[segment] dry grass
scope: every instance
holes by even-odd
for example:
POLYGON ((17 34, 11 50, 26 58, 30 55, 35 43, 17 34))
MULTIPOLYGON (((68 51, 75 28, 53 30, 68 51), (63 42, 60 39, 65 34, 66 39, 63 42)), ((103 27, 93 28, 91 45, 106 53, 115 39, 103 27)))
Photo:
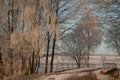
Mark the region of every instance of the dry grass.
POLYGON ((44 74, 32 75, 25 77, 21 77, 9 79, 10 80, 120 80, 120 79, 117 79, 113 78, 109 75, 105 75, 100 73, 100 70, 96 70, 92 72, 89 72, 89 70, 85 72, 80 72, 80 71, 76 73, 76 69, 74 73, 74 71, 75 70, 72 70, 73 72, 69 72, 69 70, 67 74, 67 72, 63 73, 60 72, 48 74, 44 74))
POLYGON ((72 76, 65 80, 97 80, 97 76, 94 74, 86 74, 88 75, 80 76, 72 76))

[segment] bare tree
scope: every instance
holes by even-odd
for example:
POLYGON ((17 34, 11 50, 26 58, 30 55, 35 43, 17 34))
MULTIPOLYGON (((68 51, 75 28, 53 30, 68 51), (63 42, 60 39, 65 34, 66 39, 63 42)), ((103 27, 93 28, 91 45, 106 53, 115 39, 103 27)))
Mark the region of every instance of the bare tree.
MULTIPOLYGON (((56 43, 58 39, 58 37, 62 37, 58 35, 61 35, 61 34, 59 34, 60 32, 59 32, 62 28, 61 24, 62 25, 66 23, 71 23, 69 21, 74 19, 77 15, 76 15, 78 12, 79 8, 85 4, 87 4, 87 1, 82 1, 84 2, 80 1, 76 1, 72 0, 68 1, 67 0, 63 1, 59 0, 55 0, 51 1, 53 6, 52 9, 53 14, 54 13, 53 17, 54 21, 52 24, 53 24, 53 34, 52 49, 52 53, 50 65, 50 72, 52 72, 53 67, 53 63, 54 59, 55 49, 56 43), (66 12, 67 10, 67 14, 66 12)), ((67 29, 68 31, 70 28, 65 29, 65 27, 63 31, 61 31, 61 32, 63 35, 64 31, 65 33, 67 29)))
POLYGON ((84 15, 80 22, 77 26, 75 30, 75 31, 79 36, 81 40, 85 45, 84 50, 85 48, 86 53, 85 51, 86 57, 86 62, 85 63, 88 68, 89 66, 89 56, 91 51, 93 51, 97 46, 98 48, 98 44, 99 46, 102 40, 102 34, 100 22, 97 17, 93 14, 88 13, 87 15, 86 13, 85 17, 84 15))
POLYGON ((3 66, 5 70, 6 76, 22 75, 26 75, 30 74, 37 73, 39 68, 40 62, 40 57, 43 53, 44 47, 44 32, 41 26, 43 24, 39 24, 42 22, 42 18, 41 20, 40 17, 38 21, 38 17, 43 16, 43 14, 39 15, 38 14, 38 9, 39 5, 37 4, 38 2, 34 0, 29 1, 25 0, 11 0, 9 1, 3 2, 1 12, 3 11, 2 15, 4 15, 4 21, 0 23, 5 25, 0 25, 2 26, 1 29, 0 38, 1 43, 0 41, 1 46, 0 46, 2 57, 1 59, 3 59, 1 63, 3 66), (7 22, 7 25, 3 24, 6 22, 7 22))
MULTIPOLYGON (((52 72, 53 66, 54 56, 55 52, 55 48, 59 33, 61 27, 60 24, 64 23, 71 19, 74 14, 76 13, 78 8, 72 9, 70 8, 75 7, 75 4, 70 7, 68 5, 73 1, 67 2, 68 1, 53 0, 54 1, 49 1, 50 8, 49 15, 50 13, 49 18, 49 22, 47 36, 50 38, 47 38, 48 42, 47 55, 46 55, 48 58, 49 49, 48 51, 50 42, 52 45, 52 49, 51 54, 52 54, 51 58, 50 67, 50 72, 52 72), (69 11, 69 13, 67 13, 67 14, 63 16, 62 14, 66 13, 65 12, 65 11, 69 11)), ((47 72, 47 67, 48 61, 47 60, 49 59, 46 58, 46 65, 45 72, 47 72)))
POLYGON ((109 48, 111 48, 116 51, 117 51, 118 55, 120 55, 120 28, 119 24, 120 26, 119 20, 120 22, 120 10, 117 8, 120 8, 120 1, 118 0, 110 0, 112 1, 108 1, 104 3, 101 7, 101 9, 105 10, 100 13, 102 13, 106 16, 100 18, 104 21, 103 22, 108 26, 103 28, 106 30, 105 31, 105 43, 107 43, 109 48))
POLYGON ((67 37, 63 38, 63 41, 64 45, 63 46, 65 47, 63 47, 65 51, 64 54, 71 57, 71 58, 75 60, 75 61, 78 66, 78 68, 80 68, 82 59, 83 59, 84 55, 84 42, 83 44, 79 36, 80 35, 78 35, 75 33, 70 33, 67 37))
MULTIPOLYGON (((48 60, 48 56, 50 53, 50 47, 51 49, 51 55, 52 53, 50 64, 50 72, 52 72, 53 68, 53 64, 55 51, 57 42, 58 39, 61 38, 61 34, 65 33, 67 30, 71 29, 70 27, 66 27, 66 24, 70 23, 73 24, 71 22, 73 19, 76 20, 77 13, 81 6, 83 7, 85 6, 83 5, 88 3, 88 1, 72 0, 69 1, 65 0, 0 0, 0 63, 2 67, 3 67, 6 74, 6 76, 25 75, 33 74, 38 72, 40 63, 40 57, 44 54, 42 53, 46 53, 46 64, 45 71, 47 74, 48 70, 48 64, 49 64, 48 60), (64 25, 65 27, 62 26, 64 25), (64 29, 67 28, 66 30, 64 29)), ((98 39, 94 38, 99 34, 99 31, 94 32, 100 28, 92 27, 97 25, 93 24, 92 24, 88 21, 91 20, 91 16, 87 21, 86 15, 85 17, 78 26, 86 26, 84 27, 80 27, 81 31, 82 32, 76 31, 80 28, 76 28, 73 30, 75 36, 72 35, 65 39, 71 38, 69 42, 72 42, 72 46, 74 43, 78 47, 73 46, 70 48, 74 49, 76 57, 73 59, 77 59, 76 62, 79 68, 80 66, 80 62, 82 54, 86 45, 89 50, 93 49, 93 46, 91 49, 91 45, 95 45, 99 43, 98 39), (76 40, 73 40, 72 37, 76 38, 76 40), (92 39, 95 42, 97 43, 92 43, 92 39), (89 25, 91 27, 85 27, 89 25), (87 24, 82 24, 82 23, 86 23, 87 24), (78 36, 80 37, 78 39, 77 36, 78 36), (94 29, 96 30, 92 30, 92 28, 94 29), (87 36, 87 38, 83 38, 87 36)), ((98 20, 96 19, 95 19, 91 21, 98 20)), ((68 43, 66 42, 66 44, 70 44, 68 43)), ((93 15, 92 18, 94 18, 93 15)))
POLYGON ((108 47, 114 49, 116 52, 117 50, 118 55, 120 55, 120 27, 118 22, 117 24, 113 23, 111 27, 106 30, 106 32, 105 37, 106 37, 105 41, 108 45, 108 47))

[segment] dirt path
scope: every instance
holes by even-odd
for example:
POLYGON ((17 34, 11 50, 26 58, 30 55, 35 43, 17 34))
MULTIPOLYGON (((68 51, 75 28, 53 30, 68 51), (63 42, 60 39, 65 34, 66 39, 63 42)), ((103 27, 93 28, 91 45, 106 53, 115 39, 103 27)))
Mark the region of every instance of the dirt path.
POLYGON ((92 68, 86 68, 82 69, 79 69, 71 70, 60 72, 48 74, 36 75, 35 75, 24 77, 19 78, 15 79, 8 79, 11 80, 120 80, 120 79, 114 79, 112 78, 108 75, 106 75, 100 74, 100 70, 99 70, 92 68))

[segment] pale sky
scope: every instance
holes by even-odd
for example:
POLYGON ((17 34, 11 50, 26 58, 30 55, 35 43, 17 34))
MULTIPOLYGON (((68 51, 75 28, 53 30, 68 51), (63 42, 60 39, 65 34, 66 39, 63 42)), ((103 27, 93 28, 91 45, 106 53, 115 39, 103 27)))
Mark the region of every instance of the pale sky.
POLYGON ((116 56, 117 53, 111 49, 109 48, 105 48, 108 46, 104 45, 106 44, 102 42, 101 46, 95 50, 95 54, 113 54, 111 55, 115 54, 116 56))

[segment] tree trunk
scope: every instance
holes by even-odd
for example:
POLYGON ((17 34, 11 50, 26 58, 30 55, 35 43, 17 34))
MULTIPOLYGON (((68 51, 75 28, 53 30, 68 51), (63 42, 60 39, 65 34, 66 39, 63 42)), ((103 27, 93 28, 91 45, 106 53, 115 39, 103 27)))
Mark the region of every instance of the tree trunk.
POLYGON ((2 56, 1 47, 0 50, 0 65, 3 66, 2 56))
POLYGON ((48 31, 48 35, 46 36, 48 36, 47 41, 47 49, 46 60, 45 69, 45 73, 47 73, 48 69, 48 58, 49 50, 50 38, 49 39, 50 36, 48 31))
POLYGON ((80 67, 80 63, 76 64, 78 65, 78 70, 80 67))
POLYGON ((87 68, 89 68, 89 55, 87 55, 87 68))
POLYGON ((87 62, 86 67, 89 68, 89 61, 90 51, 90 47, 88 45, 87 55, 86 64, 87 62))
POLYGON ((36 73, 37 75, 40 65, 40 56, 37 63, 36 73))
POLYGON ((35 72, 34 68, 35 60, 34 62, 35 58, 35 53, 33 48, 31 59, 30 57, 30 74, 36 73, 35 72))
POLYGON ((117 50, 118 55, 120 55, 120 49, 118 47, 117 50))
POLYGON ((13 50, 10 45, 11 43, 10 44, 11 36, 11 35, 14 31, 14 23, 13 25, 14 19, 13 20, 14 17, 13 12, 14 0, 8 2, 10 8, 11 6, 12 8, 13 9, 9 9, 7 14, 8 18, 8 23, 9 37, 9 42, 8 55, 10 60, 9 64, 10 62, 10 69, 11 67, 10 72, 9 76, 12 76, 13 74, 13 53, 12 52, 13 50))
POLYGON ((55 33, 53 42, 52 53, 50 66, 50 74, 53 70, 53 63, 55 50, 56 37, 56 33, 55 33))

